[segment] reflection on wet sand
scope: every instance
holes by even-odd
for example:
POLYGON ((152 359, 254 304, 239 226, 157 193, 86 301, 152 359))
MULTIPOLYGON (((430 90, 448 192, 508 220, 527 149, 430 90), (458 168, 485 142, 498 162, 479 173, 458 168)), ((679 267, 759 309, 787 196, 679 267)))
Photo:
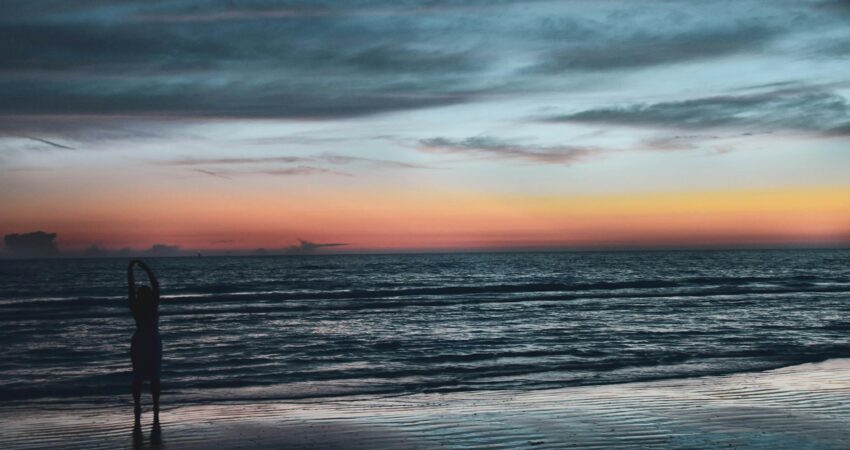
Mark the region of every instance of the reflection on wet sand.
POLYGON ((139 422, 135 422, 132 433, 133 449, 157 449, 163 447, 162 428, 159 420, 155 420, 152 424, 149 436, 149 440, 145 441, 141 424, 139 422))
MULTIPOLYGON (((462 447, 487 448, 609 448, 630 449, 653 448, 740 448, 774 450, 806 448, 843 449, 850 438, 850 359, 837 359, 815 364, 805 364, 764 372, 649 382, 530 391, 489 391, 315 400, 219 404, 190 404, 161 411, 168 428, 167 448, 236 448, 377 449, 462 447)), ((128 442, 126 404, 94 408, 81 405, 35 410, 0 405, 0 448, 156 448, 165 446, 162 427, 153 425, 148 436, 144 425, 134 432, 132 445, 128 442)))

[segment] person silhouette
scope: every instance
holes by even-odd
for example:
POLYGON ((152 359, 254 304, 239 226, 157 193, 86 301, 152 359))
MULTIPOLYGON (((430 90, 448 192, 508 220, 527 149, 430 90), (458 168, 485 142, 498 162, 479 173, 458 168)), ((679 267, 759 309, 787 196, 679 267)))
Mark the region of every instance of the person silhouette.
POLYGON ((131 357, 133 370, 132 391, 134 403, 135 426, 140 426, 141 414, 140 400, 143 380, 149 380, 154 412, 154 424, 159 424, 160 377, 162 354, 162 344, 158 328, 158 308, 160 300, 160 290, 158 280, 150 268, 143 262, 139 260, 131 260, 128 267, 129 306, 135 321, 136 328, 131 341, 131 357), (135 284, 134 273, 135 264, 145 271, 150 282, 150 286, 142 285, 137 288, 135 284))

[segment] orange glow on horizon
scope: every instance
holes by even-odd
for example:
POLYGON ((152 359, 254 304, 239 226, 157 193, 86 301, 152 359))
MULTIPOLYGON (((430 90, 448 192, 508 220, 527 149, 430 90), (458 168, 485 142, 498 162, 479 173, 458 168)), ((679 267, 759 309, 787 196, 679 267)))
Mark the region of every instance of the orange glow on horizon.
POLYGON ((465 192, 353 191, 342 194, 315 192, 297 197, 268 194, 245 195, 202 191, 178 195, 154 190, 133 197, 139 199, 127 204, 126 193, 100 195, 97 202, 83 203, 37 201, 17 204, 14 216, 6 222, 4 233, 41 230, 57 232, 62 249, 79 249, 95 243, 110 248, 146 248, 155 243, 178 245, 186 249, 242 249, 287 247, 299 237, 317 242, 350 242, 346 250, 453 249, 622 246, 678 246, 823 243, 842 244, 850 242, 850 187, 814 188, 577 196, 535 196, 476 194, 465 192))

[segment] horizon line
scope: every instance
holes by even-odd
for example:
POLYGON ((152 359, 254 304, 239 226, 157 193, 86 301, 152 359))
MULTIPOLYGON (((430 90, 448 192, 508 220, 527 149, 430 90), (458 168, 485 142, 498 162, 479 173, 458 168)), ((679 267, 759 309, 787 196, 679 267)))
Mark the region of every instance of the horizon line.
POLYGON ((545 248, 473 248, 451 249, 405 249, 393 250, 381 249, 369 250, 301 252, 271 251, 264 253, 253 250, 207 250, 205 255, 203 250, 181 250, 175 254, 151 254, 144 251, 122 254, 85 255, 83 250, 79 251, 61 252, 54 255, 20 256, 6 254, 0 251, 0 260, 38 260, 83 259, 168 258, 211 258, 234 257, 327 256, 382 256, 457 254, 497 254, 520 253, 601 253, 713 251, 719 252, 728 251, 763 251, 850 250, 850 242, 836 244, 804 244, 800 245, 788 244, 744 245, 740 246, 724 245, 682 246, 601 246, 545 248))

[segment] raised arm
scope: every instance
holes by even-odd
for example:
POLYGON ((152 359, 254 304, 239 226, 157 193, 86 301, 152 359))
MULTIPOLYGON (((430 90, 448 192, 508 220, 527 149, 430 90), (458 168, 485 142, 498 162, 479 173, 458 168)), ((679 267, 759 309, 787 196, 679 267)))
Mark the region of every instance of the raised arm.
POLYGON ((150 281, 154 296, 157 302, 159 301, 160 297, 160 290, 158 281, 155 275, 151 269, 143 262, 137 259, 136 262, 146 273, 150 281))
POLYGON ((133 269, 134 265, 140 261, 136 260, 131 260, 128 266, 127 272, 128 284, 128 298, 131 304, 135 301, 136 292, 135 291, 135 283, 133 269))

